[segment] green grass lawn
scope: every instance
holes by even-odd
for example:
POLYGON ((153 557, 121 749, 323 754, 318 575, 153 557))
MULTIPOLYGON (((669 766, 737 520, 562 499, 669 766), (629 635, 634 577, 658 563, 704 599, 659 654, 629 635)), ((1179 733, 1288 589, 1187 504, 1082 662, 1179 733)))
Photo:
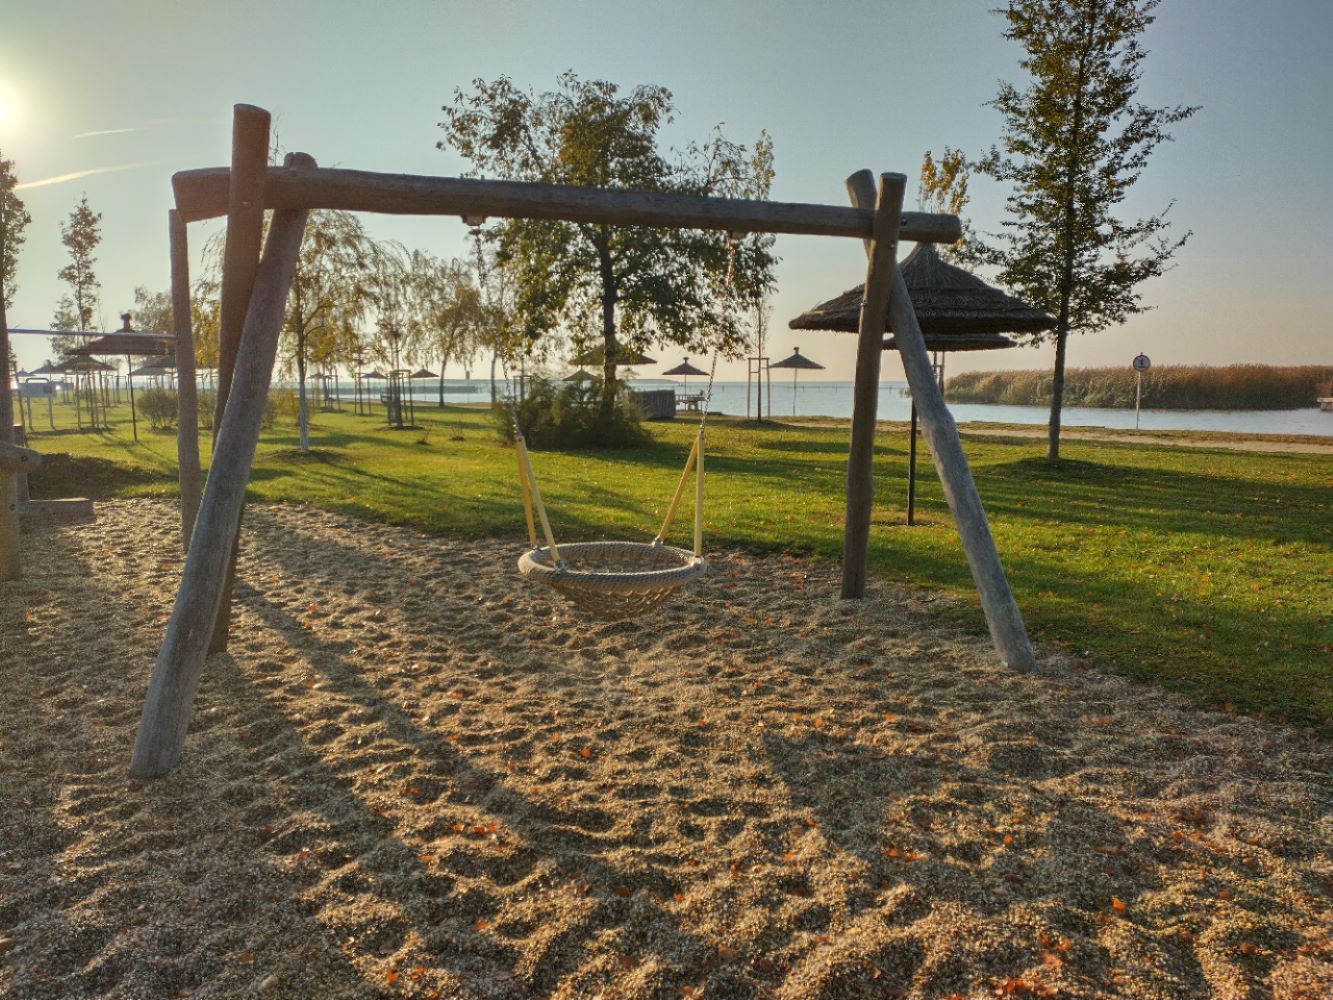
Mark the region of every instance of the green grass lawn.
MULTIPOLYGON (((1001 555, 1034 641, 1069 649, 1111 669, 1191 695, 1202 703, 1268 715, 1333 733, 1333 457, 1067 441, 1059 464, 1044 461, 1045 441, 965 436, 965 446, 1001 555)), ((256 499, 294 501, 445 535, 523 540, 524 531, 513 449, 499 443, 486 413, 469 407, 419 408, 419 430, 386 431, 381 419, 342 413, 315 413, 310 455, 299 454, 295 427, 285 421, 264 434, 250 484, 256 499)), ((759 426, 717 419, 709 424, 706 545, 804 551, 835 558, 841 553, 846 427, 759 426)), ((534 461, 558 541, 617 536, 644 540, 654 535, 688 451, 694 423, 654 424, 655 445, 631 452, 534 453, 534 461)), ((877 508, 870 552, 873 573, 964 596, 955 615, 971 628, 983 629, 968 570, 937 480, 923 446, 915 528, 905 525, 906 436, 881 435, 876 454, 877 508)), ((30 443, 45 453, 68 452, 32 479, 33 496, 170 496, 176 492, 175 433, 140 430, 139 444, 131 442, 127 407, 122 407, 108 433, 44 432, 44 412, 30 443)), ((690 530, 688 499, 674 533, 685 544, 690 530)), ((57 405, 58 425, 73 420, 57 405)))

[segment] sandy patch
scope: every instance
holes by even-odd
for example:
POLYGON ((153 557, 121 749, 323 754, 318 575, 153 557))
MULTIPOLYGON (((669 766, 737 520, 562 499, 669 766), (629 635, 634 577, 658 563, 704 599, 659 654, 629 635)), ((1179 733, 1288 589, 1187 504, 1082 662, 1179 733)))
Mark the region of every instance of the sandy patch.
POLYGON ((133 783, 125 773, 143 693, 180 572, 173 506, 142 500, 100 505, 98 523, 30 534, 26 580, 0 590, 0 782, 0 994, 9 997, 992 997, 1323 997, 1333 985, 1333 751, 1282 727, 1205 711, 1072 660, 1046 658, 1042 677, 1019 678, 994 665, 984 642, 941 628, 923 595, 877 583, 863 605, 836 601, 836 567, 802 559, 721 554, 703 584, 644 624, 589 622, 515 579, 516 545, 454 543, 294 507, 251 509, 232 650, 209 661, 181 771, 166 780, 133 783))

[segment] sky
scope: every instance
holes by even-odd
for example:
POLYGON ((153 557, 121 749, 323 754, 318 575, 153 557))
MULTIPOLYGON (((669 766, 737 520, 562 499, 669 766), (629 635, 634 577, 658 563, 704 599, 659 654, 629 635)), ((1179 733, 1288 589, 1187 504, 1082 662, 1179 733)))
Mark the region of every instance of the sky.
MULTIPOLYGON (((999 141, 1002 122, 988 104, 1002 79, 1021 85, 1018 46, 1004 40, 993 0, 675 0, 382 0, 228 0, 4 0, 0 74, 0 156, 13 161, 32 220, 19 264, 11 327, 47 327, 65 287, 55 275, 68 260, 59 229, 84 193, 102 217, 100 326, 115 330, 138 285, 164 291, 169 285, 166 215, 173 171, 228 164, 231 107, 246 102, 269 109, 282 148, 310 152, 322 166, 455 176, 468 168, 455 153, 439 151, 441 108, 474 80, 508 76, 521 88, 550 89, 564 69, 622 85, 661 84, 673 91, 678 114, 661 139, 678 148, 720 126, 729 139, 750 144, 763 129, 775 140, 775 200, 846 204, 844 178, 859 169, 907 174, 911 209, 922 155, 949 146, 977 155, 999 141)), ((1333 66, 1325 47, 1333 32, 1333 4, 1323 0, 1164 0, 1149 32, 1140 99, 1150 104, 1203 106, 1156 154, 1123 209, 1136 217, 1169 209, 1177 233, 1194 232, 1170 272, 1143 288, 1152 310, 1112 330, 1070 338, 1070 366, 1126 365, 1142 350, 1159 364, 1333 364, 1333 202, 1327 177, 1333 158, 1333 66)), ((768 354, 778 360, 795 348, 826 365, 826 379, 853 378, 854 336, 787 329, 788 319, 865 279, 859 241, 782 235, 768 354)), ((470 243, 460 220, 365 217, 370 233, 445 257, 469 254, 470 243)), ((949 370, 1051 367, 1053 347, 955 355, 949 370)), ((999 229, 1007 190, 991 181, 974 181, 967 215, 981 232, 999 229)), ((21 366, 34 367, 50 353, 45 338, 14 337, 21 366)), ((191 225, 193 256, 221 223, 191 225)), ((744 362, 721 364, 719 378, 745 378, 744 362)), ((883 378, 902 378, 897 356, 885 355, 883 378)), ((680 349, 655 354, 670 366, 680 349)))

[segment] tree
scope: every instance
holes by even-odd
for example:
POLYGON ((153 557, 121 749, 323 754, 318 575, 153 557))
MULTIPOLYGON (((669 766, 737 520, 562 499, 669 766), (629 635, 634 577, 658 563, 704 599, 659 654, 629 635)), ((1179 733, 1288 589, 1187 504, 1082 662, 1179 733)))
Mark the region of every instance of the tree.
POLYGON ((93 269, 96 263, 95 251, 101 241, 101 214, 92 212, 86 194, 72 211, 67 224, 61 224, 61 238, 70 255, 70 263, 59 270, 58 277, 71 287, 70 308, 80 330, 92 330, 98 303, 98 291, 100 284, 93 269))
MULTIPOLYGON (((13 353, 10 343, 7 322, 7 310, 12 304, 16 286, 15 280, 18 256, 25 240, 24 232, 31 219, 22 200, 14 192, 17 182, 12 162, 0 156, 0 358, 6 366, 0 374, 5 380, 5 387, 9 384, 13 353)), ((13 419, 11 396, 8 392, 0 392, 3 402, 0 406, 0 441, 9 441, 12 433, 13 419)))
POLYGON ((0 156, 0 309, 6 309, 12 306, 16 285, 15 279, 19 254, 25 241, 25 230, 32 220, 23 201, 15 192, 18 182, 12 162, 0 156))
POLYGON ((450 362, 467 364, 478 350, 484 321, 479 288, 468 265, 459 259, 442 260, 418 249, 409 255, 403 275, 407 287, 404 308, 404 334, 412 364, 438 363, 440 367, 439 382, 439 405, 444 406, 444 371, 450 362))
POLYGON ((145 287, 140 286, 134 289, 133 325, 135 329, 148 332, 169 333, 173 332, 173 319, 171 297, 168 291, 151 292, 145 287))
MULTIPOLYGON (((391 274, 400 266, 393 248, 370 239, 358 218, 348 212, 325 210, 310 212, 288 298, 281 343, 284 371, 297 374, 299 437, 301 451, 309 451, 309 426, 306 390, 308 364, 348 364, 358 353, 361 326, 371 312, 384 312, 392 308, 390 290, 398 280, 391 274)), ((197 285, 194 319, 199 337, 198 363, 216 365, 216 302, 225 247, 225 231, 211 238, 205 249, 204 273, 197 285)))
MULTIPOLYGON (((501 223, 494 234, 499 256, 514 286, 517 332, 528 345, 561 328, 577 341, 600 341, 604 354, 601 411, 611 414, 616 391, 616 362, 623 349, 645 347, 655 339, 702 351, 714 348, 733 353, 746 343, 735 311, 723 308, 728 254, 724 235, 687 229, 654 229, 516 219, 501 223)), ((671 92, 660 86, 638 86, 624 95, 612 82, 581 80, 569 71, 559 78, 557 90, 537 95, 519 90, 505 77, 490 83, 477 79, 470 94, 457 89, 452 105, 443 107, 447 136, 437 148, 454 147, 478 172, 507 179, 664 192, 737 196, 752 194, 757 182, 755 161, 744 147, 728 142, 716 128, 709 140, 668 157, 657 150, 657 132, 674 114, 671 92)), ((772 284, 771 241, 750 237, 738 245, 733 292, 742 301, 751 301, 772 284)), ((771 144, 762 136, 759 147, 766 151, 771 177, 771 144)))
MULTIPOLYGON (((937 214, 949 214, 961 216, 969 200, 968 184, 971 166, 962 152, 946 146, 943 154, 937 160, 929 149, 924 155, 919 178, 917 202, 919 210, 937 214)), ((958 262, 975 262, 975 238, 968 222, 964 219, 962 236, 954 243, 942 249, 943 255, 958 262)))
POLYGON ((1026 53, 1018 65, 1031 76, 1024 90, 1003 83, 992 105, 1000 111, 1006 127, 1001 149, 994 149, 977 164, 983 173, 1013 185, 998 242, 985 250, 984 258, 1000 267, 999 280, 1026 300, 1058 317, 1055 330, 1035 338, 1054 337, 1056 349, 1047 458, 1057 460, 1067 339, 1070 332, 1097 332, 1147 310, 1138 286, 1163 272, 1190 235, 1168 237, 1167 208, 1157 215, 1126 221, 1114 214, 1160 144, 1171 139, 1167 129, 1196 113, 1197 106, 1150 107, 1135 101, 1146 52, 1139 42, 1160 0, 1013 0, 997 12, 1008 21, 1004 37, 1020 44, 1026 53))

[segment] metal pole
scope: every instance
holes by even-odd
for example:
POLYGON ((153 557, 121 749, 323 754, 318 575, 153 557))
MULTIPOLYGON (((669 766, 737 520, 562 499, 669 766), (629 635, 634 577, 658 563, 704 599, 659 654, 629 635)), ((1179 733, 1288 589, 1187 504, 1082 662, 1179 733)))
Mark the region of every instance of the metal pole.
POLYGON ((129 399, 131 407, 132 425, 133 441, 138 444, 137 429, 137 416, 133 384, 132 379, 132 358, 127 353, 127 372, 126 377, 129 399))
POLYGON ((1142 375, 1142 371, 1136 371, 1136 431, 1140 426, 1140 411, 1141 395, 1142 375))
POLYGON ((908 501, 907 508, 907 525, 914 526, 915 484, 917 449, 918 414, 914 400, 911 407, 909 447, 908 501))

